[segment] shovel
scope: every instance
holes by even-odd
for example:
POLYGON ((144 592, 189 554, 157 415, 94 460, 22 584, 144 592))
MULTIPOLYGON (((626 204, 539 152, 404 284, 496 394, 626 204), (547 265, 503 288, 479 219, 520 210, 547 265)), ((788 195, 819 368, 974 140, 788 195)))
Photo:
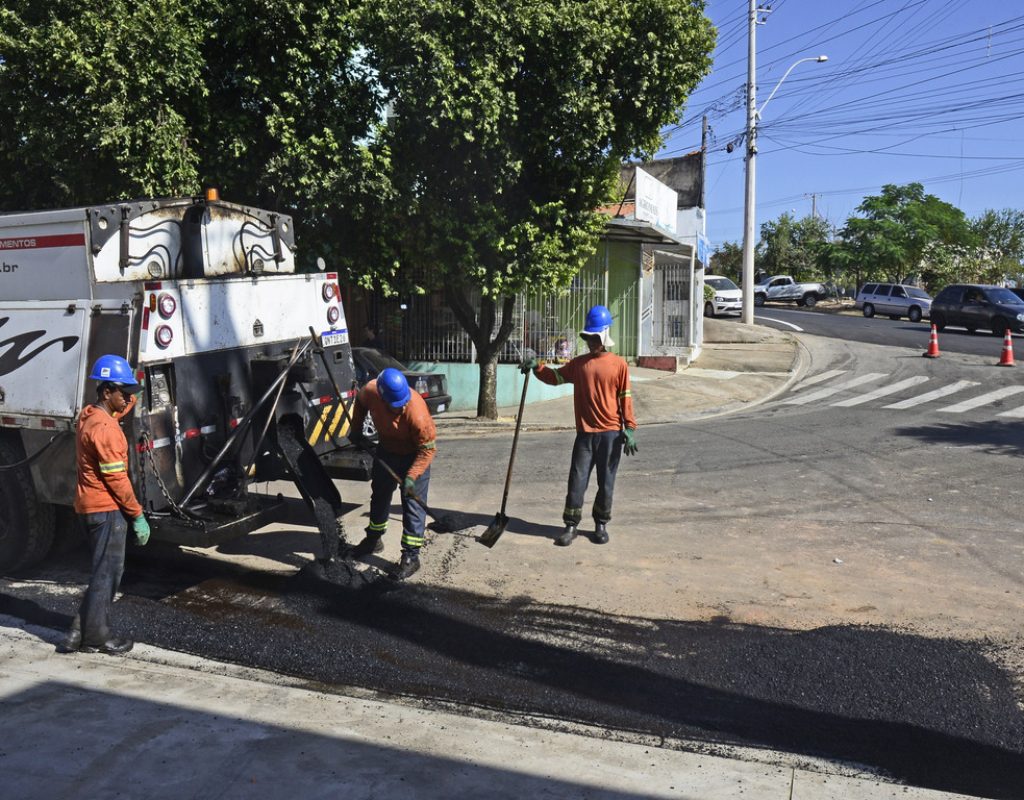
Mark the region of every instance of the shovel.
POLYGON ((485 531, 478 537, 478 541, 489 548, 493 547, 504 531, 509 520, 505 513, 506 509, 518 440, 520 431, 530 374, 528 371, 525 376, 516 424, 505 484, 501 508, 485 531))

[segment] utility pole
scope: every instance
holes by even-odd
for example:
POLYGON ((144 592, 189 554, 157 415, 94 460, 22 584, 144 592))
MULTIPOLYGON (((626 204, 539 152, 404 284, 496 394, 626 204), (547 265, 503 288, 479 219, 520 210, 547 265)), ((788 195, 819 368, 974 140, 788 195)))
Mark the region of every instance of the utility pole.
POLYGON ((756 127, 756 50, 757 0, 748 0, 748 53, 746 127, 746 156, 742 287, 742 300, 741 321, 745 324, 754 324, 754 291, 754 254, 756 227, 755 191, 756 127))
POLYGON ((816 199, 821 193, 805 193, 804 197, 810 197, 812 200, 812 219, 817 219, 816 204, 816 199))

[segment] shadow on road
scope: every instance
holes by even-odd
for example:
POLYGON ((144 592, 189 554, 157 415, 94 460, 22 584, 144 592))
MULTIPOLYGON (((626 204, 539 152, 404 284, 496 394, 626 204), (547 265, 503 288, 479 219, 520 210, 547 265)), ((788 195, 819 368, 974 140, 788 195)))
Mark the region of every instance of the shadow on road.
POLYGON ((963 423, 944 423, 931 425, 909 426, 894 429, 895 435, 913 438, 929 444, 949 444, 976 447, 982 447, 986 453, 1015 456, 1024 456, 1024 431, 1019 421, 986 420, 977 422, 963 423))

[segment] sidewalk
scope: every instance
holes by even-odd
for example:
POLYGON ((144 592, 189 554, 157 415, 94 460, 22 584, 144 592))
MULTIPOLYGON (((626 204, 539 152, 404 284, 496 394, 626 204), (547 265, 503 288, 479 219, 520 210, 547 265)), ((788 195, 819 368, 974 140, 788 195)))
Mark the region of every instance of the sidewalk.
POLYGON ((6 796, 24 799, 118 797, 177 800, 188 798, 428 798, 597 798, 604 800, 675 798, 785 800, 949 800, 960 796, 809 771, 787 763, 785 754, 763 753, 766 764, 634 743, 456 714, 407 702, 382 701, 379 697, 332 694, 279 676, 206 661, 140 644, 126 657, 54 654, 58 633, 0 616, 0 760, 6 796))
MULTIPOLYGON (((677 374, 630 366, 634 405, 640 426, 684 421, 727 413, 752 407, 781 393, 798 377, 802 369, 802 349, 792 334, 762 326, 749 326, 737 322, 708 319, 705 323, 705 340, 701 355, 691 367, 677 374)), ((498 420, 478 419, 471 411, 440 414, 434 419, 442 436, 478 435, 514 427, 518 407, 498 408, 498 420)), ((561 398, 527 405, 523 417, 522 430, 570 430, 575 428, 572 395, 561 398)))

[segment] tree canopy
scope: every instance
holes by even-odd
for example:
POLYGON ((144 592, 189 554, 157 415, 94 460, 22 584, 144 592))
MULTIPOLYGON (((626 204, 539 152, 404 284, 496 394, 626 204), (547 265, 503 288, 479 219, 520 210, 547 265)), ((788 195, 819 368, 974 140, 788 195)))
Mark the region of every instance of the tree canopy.
POLYGON ((841 241, 833 248, 833 257, 844 266, 855 268, 862 279, 878 279, 901 283, 916 275, 924 276, 926 283, 941 281, 950 264, 949 254, 958 248, 971 247, 975 239, 964 213, 959 209, 931 194, 926 194, 921 183, 910 183, 900 186, 890 184, 883 186, 881 194, 865 197, 857 209, 858 215, 849 218, 841 233, 841 241))
POLYGON ((715 34, 699 0, 382 0, 364 7, 362 19, 369 63, 395 113, 369 148, 375 157, 390 164, 391 194, 378 221, 387 223, 374 249, 389 256, 376 278, 393 287, 412 281, 422 289, 443 288, 450 307, 475 343, 481 365, 480 415, 495 416, 494 377, 497 353, 512 331, 515 294, 528 287, 564 288, 593 252, 604 221, 595 210, 609 200, 623 159, 652 155, 659 145, 661 128, 678 119, 688 95, 708 70, 715 34))
POLYGON ((308 261, 324 249, 338 251, 337 208, 360 208, 351 198, 379 190, 381 172, 360 143, 380 115, 381 99, 370 74, 360 60, 354 6, 347 0, 323 0, 316 4, 263 0, 256 5, 217 0, 153 0, 143 3, 120 0, 9 0, 0 12, 0 102, 8 117, 0 132, 0 167, 7 177, 0 191, 0 209, 42 208, 94 204, 117 198, 194 195, 206 185, 217 185, 225 199, 298 214, 305 233, 299 255, 308 261))
POLYGON ((830 232, 828 222, 818 217, 808 216, 798 220, 788 214, 782 214, 777 220, 762 223, 758 267, 770 274, 788 274, 798 281, 808 280, 820 275, 822 256, 829 240, 830 232))

